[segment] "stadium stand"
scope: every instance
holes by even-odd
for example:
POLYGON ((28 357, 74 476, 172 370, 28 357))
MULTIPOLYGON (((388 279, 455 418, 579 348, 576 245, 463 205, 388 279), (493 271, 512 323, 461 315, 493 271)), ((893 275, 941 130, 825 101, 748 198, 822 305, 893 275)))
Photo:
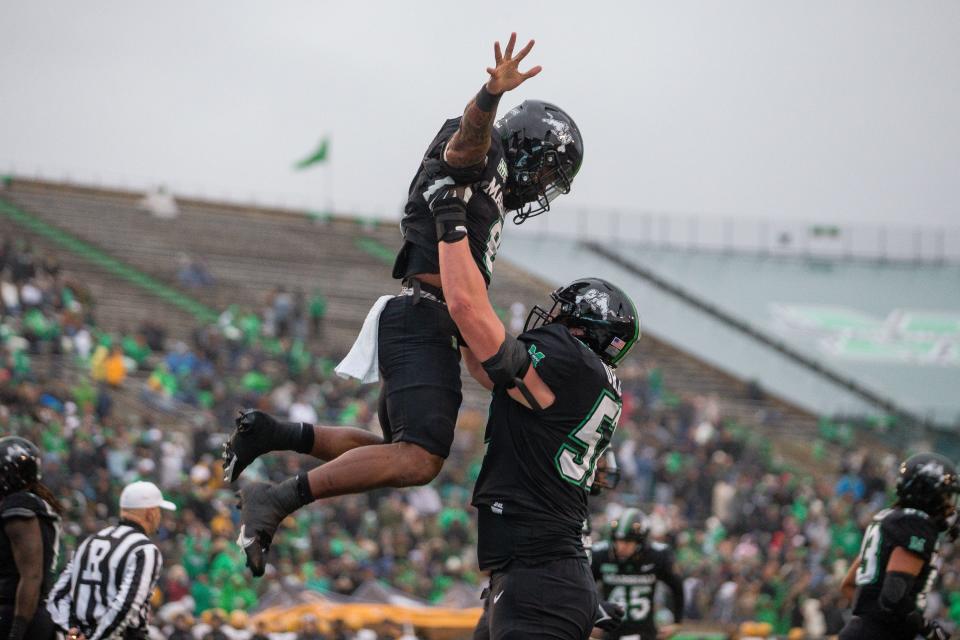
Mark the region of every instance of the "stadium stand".
MULTIPOLYGON (((167 561, 155 601, 166 634, 178 624, 191 628, 195 639, 218 625, 245 639, 259 622, 275 631, 295 629, 311 614, 330 637, 347 638, 345 629, 376 628, 382 638, 398 638, 408 622, 421 638, 468 638, 481 580, 475 568, 475 520, 468 498, 482 452, 483 411, 463 410, 453 453, 439 478, 428 487, 323 502, 287 521, 272 551, 276 571, 258 583, 249 578, 234 542, 236 519, 232 494, 222 483, 217 452, 236 407, 254 405, 279 414, 313 412, 320 422, 375 427, 375 390, 336 379, 329 367, 349 343, 373 297, 395 288, 387 273, 396 231, 342 219, 319 224, 292 214, 180 201, 181 217, 161 222, 136 211, 134 195, 14 180, 0 196, 4 288, 15 283, 19 301, 26 282, 42 293, 28 305, 3 303, 0 411, 12 430, 35 440, 45 450, 46 479, 67 504, 65 548, 109 519, 122 483, 141 476, 158 481, 182 509, 167 519, 159 537, 167 561), (311 290, 318 277, 328 302, 330 327, 319 340, 307 330, 306 341, 278 338, 267 299, 279 284, 311 290), (184 287, 177 276, 176 251, 184 246, 204 260, 215 282, 207 290, 184 287), (13 275, 27 245, 61 265, 55 276, 38 268, 33 275, 13 275), (116 343, 125 350, 128 376, 112 382, 98 363, 116 343), (169 340, 145 351, 145 320, 160 324, 169 340), (266 240, 305 251, 291 255, 264 247, 266 240), (238 303, 246 308, 213 318, 202 307, 220 311, 238 303), (427 605, 444 605, 458 612, 429 609, 431 623, 422 616, 427 605), (176 303, 164 290, 181 295, 188 306, 176 303)), ((640 505, 652 513, 655 537, 672 543, 687 581, 689 630, 722 637, 744 623, 766 623, 769 634, 785 635, 790 629, 836 628, 844 606, 835 591, 871 512, 887 501, 897 458, 890 452, 823 440, 816 417, 748 385, 661 340, 646 335, 632 361, 620 369, 625 391, 624 415, 614 443, 626 476, 622 487, 593 505, 596 537, 603 537, 606 523, 625 505, 640 505)), ((545 283, 506 262, 500 264, 493 298, 502 309, 544 300, 545 283)), ((929 599, 929 610, 960 623, 960 554, 947 544, 939 585, 929 599)), ((293 454, 274 456, 251 467, 250 474, 277 479, 309 462, 293 454)))

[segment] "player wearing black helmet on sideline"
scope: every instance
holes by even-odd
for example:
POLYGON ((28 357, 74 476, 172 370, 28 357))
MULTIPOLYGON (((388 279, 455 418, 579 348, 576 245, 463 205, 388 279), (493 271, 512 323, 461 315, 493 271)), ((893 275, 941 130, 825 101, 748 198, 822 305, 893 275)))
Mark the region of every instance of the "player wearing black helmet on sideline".
POLYGON ((284 422, 257 410, 242 414, 224 452, 226 479, 233 482, 256 457, 270 451, 292 449, 329 462, 278 485, 252 482, 241 490, 241 529, 239 539, 254 575, 262 575, 273 534, 284 517, 313 500, 379 488, 423 485, 435 478, 449 453, 461 400, 460 349, 463 345, 447 307, 448 283, 442 280, 437 242, 467 239, 471 260, 489 285, 508 210, 517 224, 549 209, 552 199, 568 192, 582 161, 583 145, 579 130, 571 118, 555 105, 533 99, 513 108, 494 125, 498 103, 502 95, 540 72, 539 65, 521 73, 518 65, 531 50, 533 41, 515 53, 516 34, 512 34, 504 52, 495 44, 495 66, 486 69, 490 77, 459 118, 447 120, 428 147, 412 180, 401 224, 404 241, 394 265, 393 277, 403 282, 400 294, 372 313, 382 385, 378 413, 384 437, 359 429, 284 422))
POLYGON ((655 640, 660 637, 670 637, 677 629, 676 625, 681 622, 684 603, 683 581, 675 569, 673 554, 667 545, 649 539, 649 520, 640 509, 628 508, 610 526, 609 540, 594 545, 592 568, 594 577, 600 584, 603 597, 624 607, 626 611, 622 625, 616 630, 603 636, 608 640, 655 640), (664 582, 671 591, 670 607, 675 623, 658 630, 654 602, 656 582, 664 582))
POLYGON ((956 504, 960 489, 960 482, 955 465, 945 457, 934 453, 922 453, 910 457, 901 464, 896 489, 897 499, 893 506, 876 514, 865 532, 859 555, 852 564, 841 586, 844 596, 853 599, 853 617, 837 637, 841 640, 911 640, 920 635, 927 639, 946 640, 948 635, 937 622, 924 620, 923 613, 926 594, 933 585, 937 572, 937 553, 940 535, 946 531, 955 540, 958 530, 956 504))
POLYGON ((18 436, 0 437, 0 640, 49 640, 54 638, 55 628, 44 604, 53 582, 53 571, 56 565, 60 534, 60 507, 53 495, 41 482, 41 455, 39 449, 30 441, 18 436))

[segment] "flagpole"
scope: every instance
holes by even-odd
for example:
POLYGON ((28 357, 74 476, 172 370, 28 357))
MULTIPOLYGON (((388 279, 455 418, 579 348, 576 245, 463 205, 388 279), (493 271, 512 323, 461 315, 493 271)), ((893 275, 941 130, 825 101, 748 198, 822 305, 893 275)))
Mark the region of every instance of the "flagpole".
POLYGON ((334 186, 333 173, 333 166, 332 161, 329 156, 329 151, 332 147, 332 136, 327 136, 327 160, 324 168, 325 178, 326 214, 332 216, 334 212, 334 203, 333 190, 334 186))

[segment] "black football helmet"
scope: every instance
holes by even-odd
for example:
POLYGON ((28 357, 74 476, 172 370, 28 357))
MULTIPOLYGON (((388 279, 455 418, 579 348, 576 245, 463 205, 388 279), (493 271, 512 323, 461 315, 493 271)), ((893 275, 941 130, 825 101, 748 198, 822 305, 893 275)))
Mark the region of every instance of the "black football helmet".
POLYGON ((601 278, 582 278, 552 292, 551 297, 554 303, 549 312, 536 304, 530 311, 524 329, 528 331, 544 324, 559 323, 572 328, 577 326, 583 330, 583 335, 577 337, 609 365, 615 366, 624 358, 640 338, 640 322, 636 308, 629 296, 616 286, 601 278))
POLYGON ((559 195, 569 193, 573 179, 581 167, 583 155, 583 140, 577 125, 569 115, 555 105, 537 100, 528 100, 512 109, 496 122, 495 128, 503 143, 508 170, 504 203, 505 207, 516 212, 513 219, 517 225, 529 218, 549 210, 551 202, 559 195))
POLYGON ((632 541, 637 543, 642 546, 646 541, 649 534, 650 526, 649 519, 644 512, 636 508, 628 508, 623 511, 619 517, 611 522, 610 527, 610 536, 613 541, 632 541))
POLYGON ((5 496, 27 488, 40 480, 41 476, 41 452, 32 442, 24 438, 15 436, 0 437, 0 496, 5 496))
POLYGON ((956 509, 956 503, 960 490, 960 480, 955 465, 944 456, 933 453, 920 453, 912 456, 901 463, 896 488, 899 506, 917 509, 930 515, 944 531, 950 526, 948 521, 956 509))

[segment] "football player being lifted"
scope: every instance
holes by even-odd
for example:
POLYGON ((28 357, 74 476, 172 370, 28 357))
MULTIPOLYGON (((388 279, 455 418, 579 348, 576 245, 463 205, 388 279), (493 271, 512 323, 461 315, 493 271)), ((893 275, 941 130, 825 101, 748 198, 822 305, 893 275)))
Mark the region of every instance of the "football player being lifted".
POLYGON ((499 98, 541 71, 539 65, 520 72, 519 65, 532 49, 533 40, 515 53, 516 34, 512 34, 504 50, 495 43, 495 65, 487 69, 489 79, 467 106, 462 117, 446 121, 428 147, 412 181, 401 225, 404 239, 393 269, 393 276, 402 281, 401 294, 372 309, 354 348, 365 342, 375 345, 374 357, 367 358, 371 375, 349 372, 365 381, 382 380, 378 411, 384 437, 360 429, 285 422, 260 411, 249 411, 240 417, 224 452, 226 479, 232 483, 257 456, 275 450, 293 450, 328 462, 279 484, 249 483, 241 491, 241 529, 239 541, 254 575, 263 575, 266 553, 279 523, 289 514, 314 500, 386 487, 405 487, 429 483, 439 472, 452 444, 461 397, 459 334, 448 309, 449 284, 441 279, 437 240, 465 239, 471 262, 485 286, 490 282, 507 210, 516 224, 548 210, 554 197, 568 192, 582 161, 582 139, 574 121, 556 106, 541 101, 525 101, 494 124, 499 98), (449 206, 455 191, 463 208, 449 206))
POLYGON ((593 577, 599 582, 603 598, 620 605, 626 610, 623 621, 618 629, 603 636, 607 639, 636 640, 653 640, 672 637, 681 621, 684 604, 683 580, 676 572, 673 554, 667 545, 649 539, 649 519, 640 509, 628 508, 610 526, 609 540, 594 545, 592 556, 593 577), (658 630, 656 625, 655 588, 658 582, 664 583, 670 590, 670 606, 674 622, 658 630))
POLYGON ((838 636, 839 640, 912 640, 919 635, 929 639, 946 640, 948 635, 937 622, 924 620, 925 596, 935 582, 939 561, 937 554, 940 536, 946 531, 953 539, 957 536, 956 502, 960 487, 956 466, 946 458, 938 454, 924 453, 912 456, 901 464, 896 488, 897 500, 893 506, 876 514, 865 532, 859 555, 853 562, 840 588, 847 598, 853 598, 853 616, 838 636))

